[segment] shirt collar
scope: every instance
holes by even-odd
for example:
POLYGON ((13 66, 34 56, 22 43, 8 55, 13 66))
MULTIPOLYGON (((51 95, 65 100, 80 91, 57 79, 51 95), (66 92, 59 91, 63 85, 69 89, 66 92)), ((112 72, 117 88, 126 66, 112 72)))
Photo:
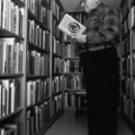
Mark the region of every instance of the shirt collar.
POLYGON ((104 7, 104 2, 103 4, 102 2, 98 5, 87 14, 89 14, 94 13, 99 10, 99 9, 104 7))

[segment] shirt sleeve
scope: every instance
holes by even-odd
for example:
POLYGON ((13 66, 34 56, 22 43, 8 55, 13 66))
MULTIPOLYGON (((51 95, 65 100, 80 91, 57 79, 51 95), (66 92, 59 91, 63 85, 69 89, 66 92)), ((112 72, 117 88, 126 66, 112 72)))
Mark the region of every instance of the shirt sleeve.
POLYGON ((106 9, 105 15, 104 15, 102 23, 100 25, 98 30, 93 30, 88 32, 86 38, 87 43, 94 44, 113 44, 119 41, 120 33, 120 26, 119 13, 115 10, 112 8, 108 8, 110 9, 106 9))

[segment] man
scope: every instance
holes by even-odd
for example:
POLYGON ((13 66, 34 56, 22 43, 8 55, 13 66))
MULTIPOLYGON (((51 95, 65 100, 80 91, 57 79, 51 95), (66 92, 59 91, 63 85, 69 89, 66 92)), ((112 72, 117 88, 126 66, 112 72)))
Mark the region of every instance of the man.
POLYGON ((88 14, 87 22, 86 25, 87 29, 85 33, 81 35, 71 35, 72 39, 78 43, 82 43, 81 56, 82 65, 84 70, 84 76, 85 80, 88 99, 88 108, 89 130, 89 135, 117 135, 117 116, 118 94, 118 82, 119 78, 118 69, 118 60, 117 51, 116 47, 117 47, 119 43, 120 31, 120 27, 119 14, 117 10, 110 6, 105 4, 99 0, 82 0, 81 5, 88 14))

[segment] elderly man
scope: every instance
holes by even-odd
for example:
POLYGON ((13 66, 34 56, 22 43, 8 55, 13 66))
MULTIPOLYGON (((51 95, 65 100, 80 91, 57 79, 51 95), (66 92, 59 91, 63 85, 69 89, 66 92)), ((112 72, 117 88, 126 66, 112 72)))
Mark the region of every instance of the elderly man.
POLYGON ((88 99, 88 109, 89 129, 89 135, 117 135, 117 113, 118 97, 119 75, 117 49, 116 49, 119 43, 120 31, 120 26, 119 15, 118 10, 110 6, 105 4, 99 0, 82 0, 81 5, 87 13, 87 21, 86 25, 87 29, 85 33, 81 35, 71 35, 73 40, 79 43, 83 43, 81 47, 81 55, 80 55, 83 67, 87 93, 88 99))

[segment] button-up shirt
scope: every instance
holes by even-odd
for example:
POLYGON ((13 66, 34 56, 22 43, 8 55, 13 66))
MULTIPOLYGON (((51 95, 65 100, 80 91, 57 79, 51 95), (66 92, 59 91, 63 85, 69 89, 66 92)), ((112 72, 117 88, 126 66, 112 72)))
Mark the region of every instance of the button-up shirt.
POLYGON ((120 23, 118 10, 117 10, 114 8, 107 5, 105 5, 102 3, 101 3, 94 9, 89 12, 91 13, 88 13, 88 19, 86 25, 87 29, 86 34, 87 35, 86 37, 87 43, 85 47, 88 48, 89 48, 102 45, 112 45, 117 46, 118 42, 119 42, 120 32, 120 23))

